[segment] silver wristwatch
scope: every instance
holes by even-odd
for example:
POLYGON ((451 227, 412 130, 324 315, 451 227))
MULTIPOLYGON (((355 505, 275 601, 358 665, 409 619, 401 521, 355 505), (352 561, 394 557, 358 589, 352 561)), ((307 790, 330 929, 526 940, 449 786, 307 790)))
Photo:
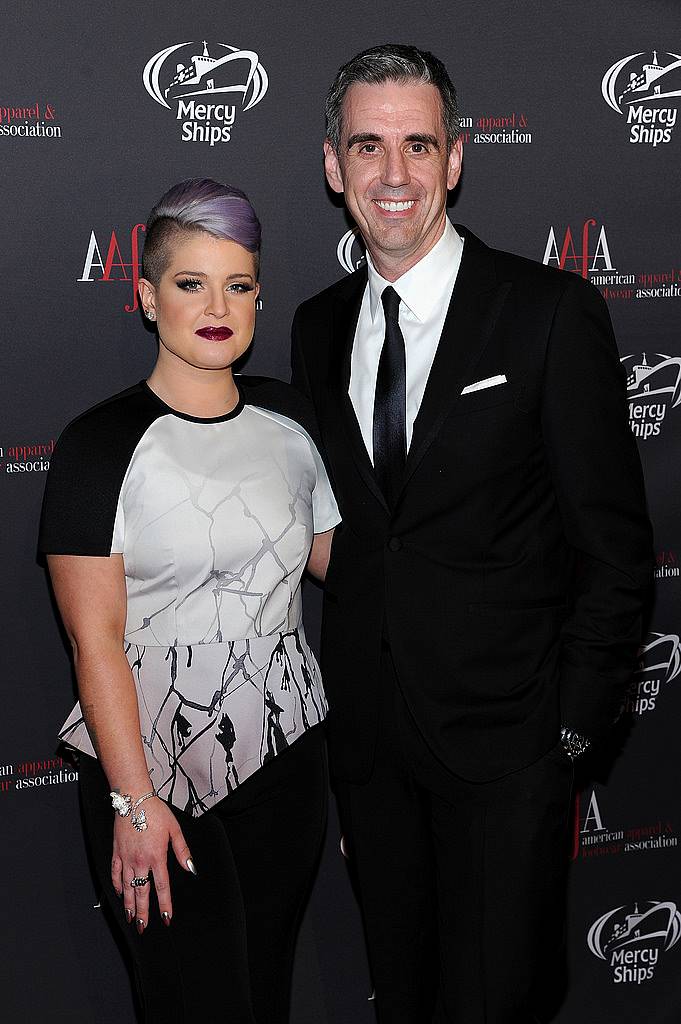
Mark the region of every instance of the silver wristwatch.
POLYGON ((591 746, 591 740, 566 726, 562 726, 560 734, 561 743, 564 749, 569 758, 573 761, 583 755, 591 746))

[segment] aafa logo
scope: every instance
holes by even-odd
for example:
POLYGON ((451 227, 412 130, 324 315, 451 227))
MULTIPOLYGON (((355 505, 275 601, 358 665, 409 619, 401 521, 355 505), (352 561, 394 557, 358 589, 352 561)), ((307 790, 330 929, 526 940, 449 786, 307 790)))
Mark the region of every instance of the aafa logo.
POLYGON ((639 649, 638 668, 625 701, 625 711, 640 715, 654 710, 662 687, 676 678, 681 674, 681 639, 678 635, 650 632, 643 646, 639 649))
POLYGON ((649 64, 639 59, 647 57, 645 51, 629 55, 614 63, 606 72, 602 80, 602 95, 608 105, 619 114, 626 116, 626 122, 630 126, 629 141, 635 144, 645 143, 653 147, 670 142, 677 118, 678 108, 664 103, 663 101, 681 96, 681 55, 667 52, 664 58, 665 63, 660 63, 656 49, 649 64))
POLYGON ((225 43, 218 43, 213 46, 213 57, 204 39, 201 53, 194 52, 199 44, 191 41, 172 45, 156 53, 145 66, 142 77, 146 91, 161 106, 171 110, 174 103, 176 120, 181 121, 181 142, 205 142, 210 146, 230 141, 238 109, 244 112, 253 108, 265 97, 269 83, 268 76, 255 51, 242 49, 225 43), (167 65, 173 54, 175 62, 174 74, 167 65))
POLYGON ((552 265, 562 270, 567 270, 577 273, 585 279, 590 279, 590 274, 599 273, 612 273, 616 272, 612 263, 605 226, 599 226, 594 218, 588 218, 583 223, 580 230, 573 234, 572 226, 568 224, 563 232, 560 247, 554 226, 550 226, 542 262, 546 265, 552 265), (575 233, 578 241, 576 246, 575 233))
POLYGON ((342 268, 349 274, 353 272, 366 264, 366 250, 361 236, 357 227, 347 231, 342 237, 338 243, 336 253, 338 261, 342 268))
POLYGON ((93 228, 90 234, 82 272, 77 281, 81 283, 98 281, 107 283, 126 281, 131 287, 131 302, 124 305, 124 311, 131 313, 139 308, 137 287, 140 274, 142 241, 139 234, 146 230, 145 224, 139 223, 134 225, 130 231, 130 259, 124 259, 116 232, 112 229, 105 248, 101 248, 93 228), (102 252, 107 253, 103 259, 102 252))
POLYGON ((627 370, 627 394, 629 402, 629 423, 634 435, 642 440, 659 435, 668 409, 674 409, 681 405, 681 358, 659 353, 654 354, 652 363, 644 352, 640 358, 630 354, 620 359, 627 370))
POLYGON ((666 953, 674 947, 681 936, 681 915, 677 909, 676 904, 670 901, 647 901, 647 910, 639 900, 631 909, 625 905, 616 908, 602 915, 591 925, 587 937, 587 946, 594 956, 609 963, 613 970, 613 982, 640 984, 653 978, 661 953, 666 953))
POLYGON ((574 824, 572 859, 591 860, 620 855, 654 852, 678 847, 679 841, 672 820, 659 818, 640 824, 616 825, 610 828, 610 822, 606 825, 602 811, 602 804, 593 787, 584 814, 582 810, 585 794, 577 793, 575 799, 574 824))
POLYGON ((549 227, 542 259, 543 264, 578 274, 598 287, 606 300, 632 300, 678 298, 681 294, 681 271, 673 267, 660 271, 636 271, 617 269, 613 263, 610 246, 605 226, 593 217, 589 217, 574 227, 570 224, 549 227))

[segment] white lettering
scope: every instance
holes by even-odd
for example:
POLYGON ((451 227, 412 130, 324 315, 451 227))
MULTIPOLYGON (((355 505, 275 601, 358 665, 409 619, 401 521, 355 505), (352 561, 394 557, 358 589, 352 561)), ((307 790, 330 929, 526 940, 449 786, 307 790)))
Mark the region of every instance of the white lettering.
POLYGON ((555 261, 556 266, 560 268, 560 260, 554 228, 551 225, 542 262, 547 265, 552 261, 555 261))
POLYGON ((101 271, 102 278, 104 274, 104 266, 103 262, 96 238, 94 230, 92 230, 84 265, 81 277, 76 280, 80 282, 90 282, 95 279, 91 276, 93 267, 98 267, 101 271), (97 258, 95 261, 95 254, 97 258))
POLYGON ((605 229, 603 224, 600 231, 592 264, 589 270, 592 271, 599 269, 597 266, 597 261, 600 257, 605 263, 601 269, 609 271, 614 271, 609 252, 605 229))
POLYGON ((223 103, 213 104, 198 103, 194 100, 184 101, 179 99, 178 103, 176 119, 181 120, 204 121, 221 121, 228 126, 233 126, 236 115, 236 106, 223 103))
POLYGON ((603 825, 595 790, 593 790, 591 796, 584 821, 584 826, 581 830, 582 834, 592 831, 605 831, 605 826, 603 825), (592 828, 590 822, 595 822, 592 828))

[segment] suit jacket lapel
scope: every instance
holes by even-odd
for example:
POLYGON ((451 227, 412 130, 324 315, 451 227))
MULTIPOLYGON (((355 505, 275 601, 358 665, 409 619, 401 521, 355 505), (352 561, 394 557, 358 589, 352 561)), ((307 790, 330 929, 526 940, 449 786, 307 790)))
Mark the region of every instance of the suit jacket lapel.
POLYGON ((375 476, 373 465, 366 449, 349 393, 352 349, 363 296, 367 281, 367 272, 365 268, 348 279, 348 287, 335 297, 333 315, 333 357, 330 369, 330 392, 356 465, 366 484, 387 511, 388 506, 375 476))
POLYGON ((432 443, 444 421, 456 404, 490 337, 511 287, 509 282, 497 282, 493 258, 490 250, 472 233, 457 225, 457 230, 465 239, 463 255, 452 297, 422 402, 415 422, 402 485, 407 483, 432 443))

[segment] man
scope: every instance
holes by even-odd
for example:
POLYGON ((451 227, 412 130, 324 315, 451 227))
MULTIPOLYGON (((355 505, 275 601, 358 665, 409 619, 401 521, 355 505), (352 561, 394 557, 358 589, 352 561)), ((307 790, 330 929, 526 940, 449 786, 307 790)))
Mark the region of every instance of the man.
POLYGON ((326 177, 332 190, 342 193, 366 244, 369 265, 301 305, 293 322, 294 381, 313 401, 343 518, 334 538, 325 595, 322 654, 330 707, 329 738, 331 765, 349 852, 356 868, 380 1024, 521 1024, 549 1019, 556 996, 561 949, 572 760, 600 737, 618 714, 640 640, 642 599, 652 574, 651 536, 637 451, 628 426, 623 376, 606 307, 598 291, 580 278, 490 248, 446 217, 447 193, 460 179, 462 153, 454 89, 441 61, 412 47, 389 45, 362 52, 340 70, 327 99, 326 177))

